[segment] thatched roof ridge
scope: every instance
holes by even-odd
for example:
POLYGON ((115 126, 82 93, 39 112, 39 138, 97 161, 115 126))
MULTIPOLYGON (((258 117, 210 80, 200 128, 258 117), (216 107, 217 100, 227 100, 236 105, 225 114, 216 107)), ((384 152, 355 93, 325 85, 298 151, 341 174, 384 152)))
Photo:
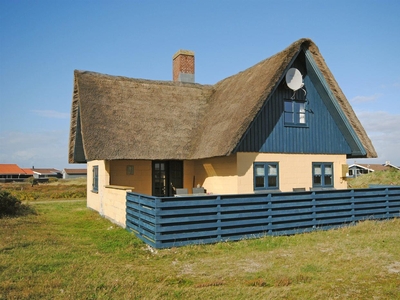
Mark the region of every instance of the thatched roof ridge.
POLYGON ((75 76, 70 135, 70 150, 69 161, 74 163, 74 151, 76 145, 78 112, 79 106, 82 138, 86 160, 106 159, 195 159, 228 155, 232 153, 240 140, 265 102, 280 82, 290 64, 301 49, 308 49, 345 114, 367 152, 367 157, 376 157, 376 153, 366 133, 326 64, 317 47, 310 39, 300 39, 284 50, 237 74, 222 80, 213 86, 188 83, 146 80, 106 75, 91 72, 75 71, 75 76))

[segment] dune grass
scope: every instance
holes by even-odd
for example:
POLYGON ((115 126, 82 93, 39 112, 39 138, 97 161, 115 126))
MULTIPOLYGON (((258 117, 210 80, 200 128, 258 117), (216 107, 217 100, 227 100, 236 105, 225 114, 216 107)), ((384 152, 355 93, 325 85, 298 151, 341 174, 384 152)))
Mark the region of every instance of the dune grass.
POLYGON ((52 202, 32 204, 38 214, 0 220, 0 299, 303 299, 400 299, 400 219, 381 221, 365 221, 353 226, 332 230, 292 236, 272 237, 214 244, 155 250, 147 246, 127 231, 114 225, 86 207, 84 201, 72 202, 52 202))
POLYGON ((86 199, 86 178, 78 178, 74 179, 53 179, 47 183, 42 183, 37 185, 33 185, 29 182, 4 183, 0 184, 0 190, 4 190, 9 192, 20 200, 29 202, 38 200, 43 201, 43 200, 66 199, 86 199))
POLYGON ((348 179, 348 188, 368 188, 370 184, 381 185, 391 185, 400 186, 400 171, 395 169, 384 171, 378 171, 372 172, 368 174, 364 174, 352 179, 348 179))

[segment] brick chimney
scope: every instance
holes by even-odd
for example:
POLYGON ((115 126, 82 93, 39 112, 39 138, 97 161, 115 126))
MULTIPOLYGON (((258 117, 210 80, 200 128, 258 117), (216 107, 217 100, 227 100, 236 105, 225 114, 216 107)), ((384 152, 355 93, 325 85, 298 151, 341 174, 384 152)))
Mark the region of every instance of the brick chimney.
POLYGON ((194 83, 194 74, 195 66, 194 57, 194 53, 193 51, 185 50, 180 50, 174 54, 173 57, 173 81, 177 81, 184 82, 194 83))

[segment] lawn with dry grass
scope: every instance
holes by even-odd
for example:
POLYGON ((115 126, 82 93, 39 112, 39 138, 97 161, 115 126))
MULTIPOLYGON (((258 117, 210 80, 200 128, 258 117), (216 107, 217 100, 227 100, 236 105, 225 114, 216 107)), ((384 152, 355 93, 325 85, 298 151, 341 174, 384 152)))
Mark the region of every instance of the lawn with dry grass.
POLYGON ((72 202, 50 202, 33 204, 38 214, 23 217, 0 219, 0 299, 400 299, 400 219, 381 221, 365 221, 356 225, 339 229, 292 236, 272 237, 214 244, 155 250, 147 246, 127 231, 114 225, 86 207, 84 201, 72 202))
POLYGON ((56 179, 52 180, 47 183, 41 183, 34 185, 27 181, 26 182, 4 183, 0 183, 0 190, 4 190, 9 192, 20 200, 23 201, 48 200, 57 199, 86 199, 86 178, 66 179, 56 179))

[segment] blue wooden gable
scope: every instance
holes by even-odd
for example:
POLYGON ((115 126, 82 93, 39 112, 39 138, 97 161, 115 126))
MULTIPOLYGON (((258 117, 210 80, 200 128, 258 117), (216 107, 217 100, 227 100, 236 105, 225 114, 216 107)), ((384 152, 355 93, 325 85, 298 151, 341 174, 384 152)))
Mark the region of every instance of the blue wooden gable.
POLYGON ((236 148, 235 152, 293 153, 326 154, 345 154, 349 157, 358 157, 367 154, 365 150, 330 89, 308 50, 300 50, 298 54, 289 65, 282 76, 279 84, 267 99, 236 148), (292 125, 285 123, 284 102, 292 99, 305 102, 305 124, 292 125), (297 90, 295 94, 287 87, 284 77, 287 70, 292 67, 299 69, 303 76, 304 90, 297 90))

